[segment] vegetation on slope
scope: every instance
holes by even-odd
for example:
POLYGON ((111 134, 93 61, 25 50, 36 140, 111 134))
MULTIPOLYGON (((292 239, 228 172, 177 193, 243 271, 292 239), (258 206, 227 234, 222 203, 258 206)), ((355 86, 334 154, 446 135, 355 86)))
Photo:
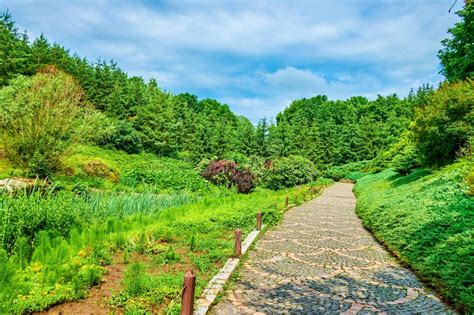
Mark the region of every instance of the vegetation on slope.
POLYGON ((469 312, 474 311, 474 258, 472 254, 474 250, 474 199, 469 193, 467 180, 469 172, 474 172, 474 162, 465 160, 432 172, 421 168, 404 176, 392 170, 387 170, 377 174, 367 175, 359 179, 355 187, 357 198, 357 212, 367 227, 373 232, 375 236, 403 261, 412 267, 420 276, 431 284, 446 298, 459 308, 469 312))
MULTIPOLYGON (((19 196, 0 195, 0 238, 2 247, 0 251, 0 313, 21 313, 42 310, 54 304, 84 297, 89 287, 99 283, 104 270, 103 266, 113 263, 131 263, 123 288, 112 300, 113 306, 122 308, 128 311, 150 311, 152 307, 163 303, 163 307, 180 293, 183 273, 188 269, 196 270, 198 277, 198 293, 232 253, 233 245, 233 230, 240 227, 245 235, 255 226, 256 211, 262 211, 265 224, 272 225, 281 219, 285 195, 307 191, 308 186, 279 192, 263 190, 247 195, 224 192, 219 195, 211 194, 197 199, 184 195, 169 197, 142 194, 134 195, 114 195, 88 194, 78 196, 70 192, 44 196, 38 194, 19 196)), ((327 184, 331 181, 322 181, 313 185, 327 184)))

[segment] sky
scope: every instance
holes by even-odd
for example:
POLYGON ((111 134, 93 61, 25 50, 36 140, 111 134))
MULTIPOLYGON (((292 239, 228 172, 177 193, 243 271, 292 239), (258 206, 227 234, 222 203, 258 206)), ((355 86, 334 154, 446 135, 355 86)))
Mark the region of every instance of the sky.
POLYGON ((0 0, 0 9, 9 9, 20 30, 27 30, 31 39, 42 33, 49 39, 92 61, 113 59, 127 74, 157 79, 159 86, 172 93, 190 92, 201 98, 213 98, 229 105, 233 111, 254 121, 264 117, 273 118, 295 99, 323 94, 332 99, 345 99, 356 94, 370 98, 395 93, 401 96, 425 83, 436 85, 442 80, 437 53, 441 47, 440 41, 448 35, 446 31, 460 19, 453 13, 461 8, 463 1, 458 0, 452 11, 447 12, 455 0, 384 0, 240 1, 129 1, 107 0, 102 1, 20 0, 0 0))

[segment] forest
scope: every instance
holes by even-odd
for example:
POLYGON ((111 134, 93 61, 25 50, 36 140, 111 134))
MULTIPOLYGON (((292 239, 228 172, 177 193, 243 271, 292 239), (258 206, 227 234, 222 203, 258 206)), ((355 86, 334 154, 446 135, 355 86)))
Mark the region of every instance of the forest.
POLYGON ((342 179, 356 182, 357 211, 367 228, 402 261, 411 267, 457 309, 468 313, 474 311, 474 237, 474 163, 471 150, 474 143, 474 5, 467 5, 458 13, 461 18, 443 41, 438 55, 445 81, 438 86, 423 85, 406 96, 380 95, 374 99, 356 96, 343 100, 332 100, 323 94, 295 100, 273 119, 262 118, 255 126, 248 118, 234 114, 228 105, 213 99, 201 99, 189 93, 174 94, 161 88, 158 81, 129 75, 113 61, 91 61, 74 54, 58 43, 52 43, 43 35, 33 39, 17 28, 12 15, 6 10, 0 17, 0 174, 0 201, 0 313, 28 313, 45 310, 57 304, 87 297, 89 290, 101 283, 114 266, 123 274, 105 307, 135 314, 161 310, 171 313, 179 313, 178 297, 184 273, 189 266, 198 271, 198 293, 232 253, 234 228, 241 228, 245 234, 251 231, 257 211, 262 211, 265 224, 274 225, 282 219, 285 195, 301 196, 315 187, 322 188, 342 179), (18 181, 23 189, 16 189, 8 180, 18 181))

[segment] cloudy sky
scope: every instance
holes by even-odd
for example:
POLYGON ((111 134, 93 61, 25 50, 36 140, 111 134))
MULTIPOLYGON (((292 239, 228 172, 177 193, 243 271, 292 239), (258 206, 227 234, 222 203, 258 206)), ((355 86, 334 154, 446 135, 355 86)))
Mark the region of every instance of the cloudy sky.
MULTIPOLYGON (((20 29, 26 29, 32 39, 43 32, 49 40, 59 43, 74 52, 91 60, 101 59, 114 59, 128 74, 157 79, 161 87, 174 93, 189 92, 202 98, 211 97, 228 104, 236 113, 244 115, 255 121, 262 117, 273 117, 294 99, 324 94, 334 99, 360 95, 372 98, 379 94, 396 93, 403 96, 411 89, 426 83, 435 84, 441 80, 437 52, 447 31, 459 18, 448 10, 455 0, 411 0, 383 1, 379 0, 245 1, 120 1, 0 0, 0 8, 10 10, 20 29)), ((458 0, 453 10, 459 9, 464 1, 458 0)))

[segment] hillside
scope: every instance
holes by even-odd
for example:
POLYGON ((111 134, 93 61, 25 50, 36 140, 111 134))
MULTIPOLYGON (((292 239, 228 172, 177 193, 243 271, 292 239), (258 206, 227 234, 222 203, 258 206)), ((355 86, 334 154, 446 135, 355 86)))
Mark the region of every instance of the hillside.
POLYGON ((447 299, 463 310, 469 312, 474 309, 474 273, 472 268, 474 260, 471 254, 474 252, 473 224, 474 220, 474 201, 472 193, 472 175, 474 171, 474 164, 472 160, 465 160, 432 172, 425 169, 419 169, 407 175, 403 176, 392 170, 387 170, 377 174, 366 175, 359 179, 355 187, 357 198, 357 212, 366 226, 374 233, 375 237, 402 261, 412 268, 425 280, 440 292, 447 299))

